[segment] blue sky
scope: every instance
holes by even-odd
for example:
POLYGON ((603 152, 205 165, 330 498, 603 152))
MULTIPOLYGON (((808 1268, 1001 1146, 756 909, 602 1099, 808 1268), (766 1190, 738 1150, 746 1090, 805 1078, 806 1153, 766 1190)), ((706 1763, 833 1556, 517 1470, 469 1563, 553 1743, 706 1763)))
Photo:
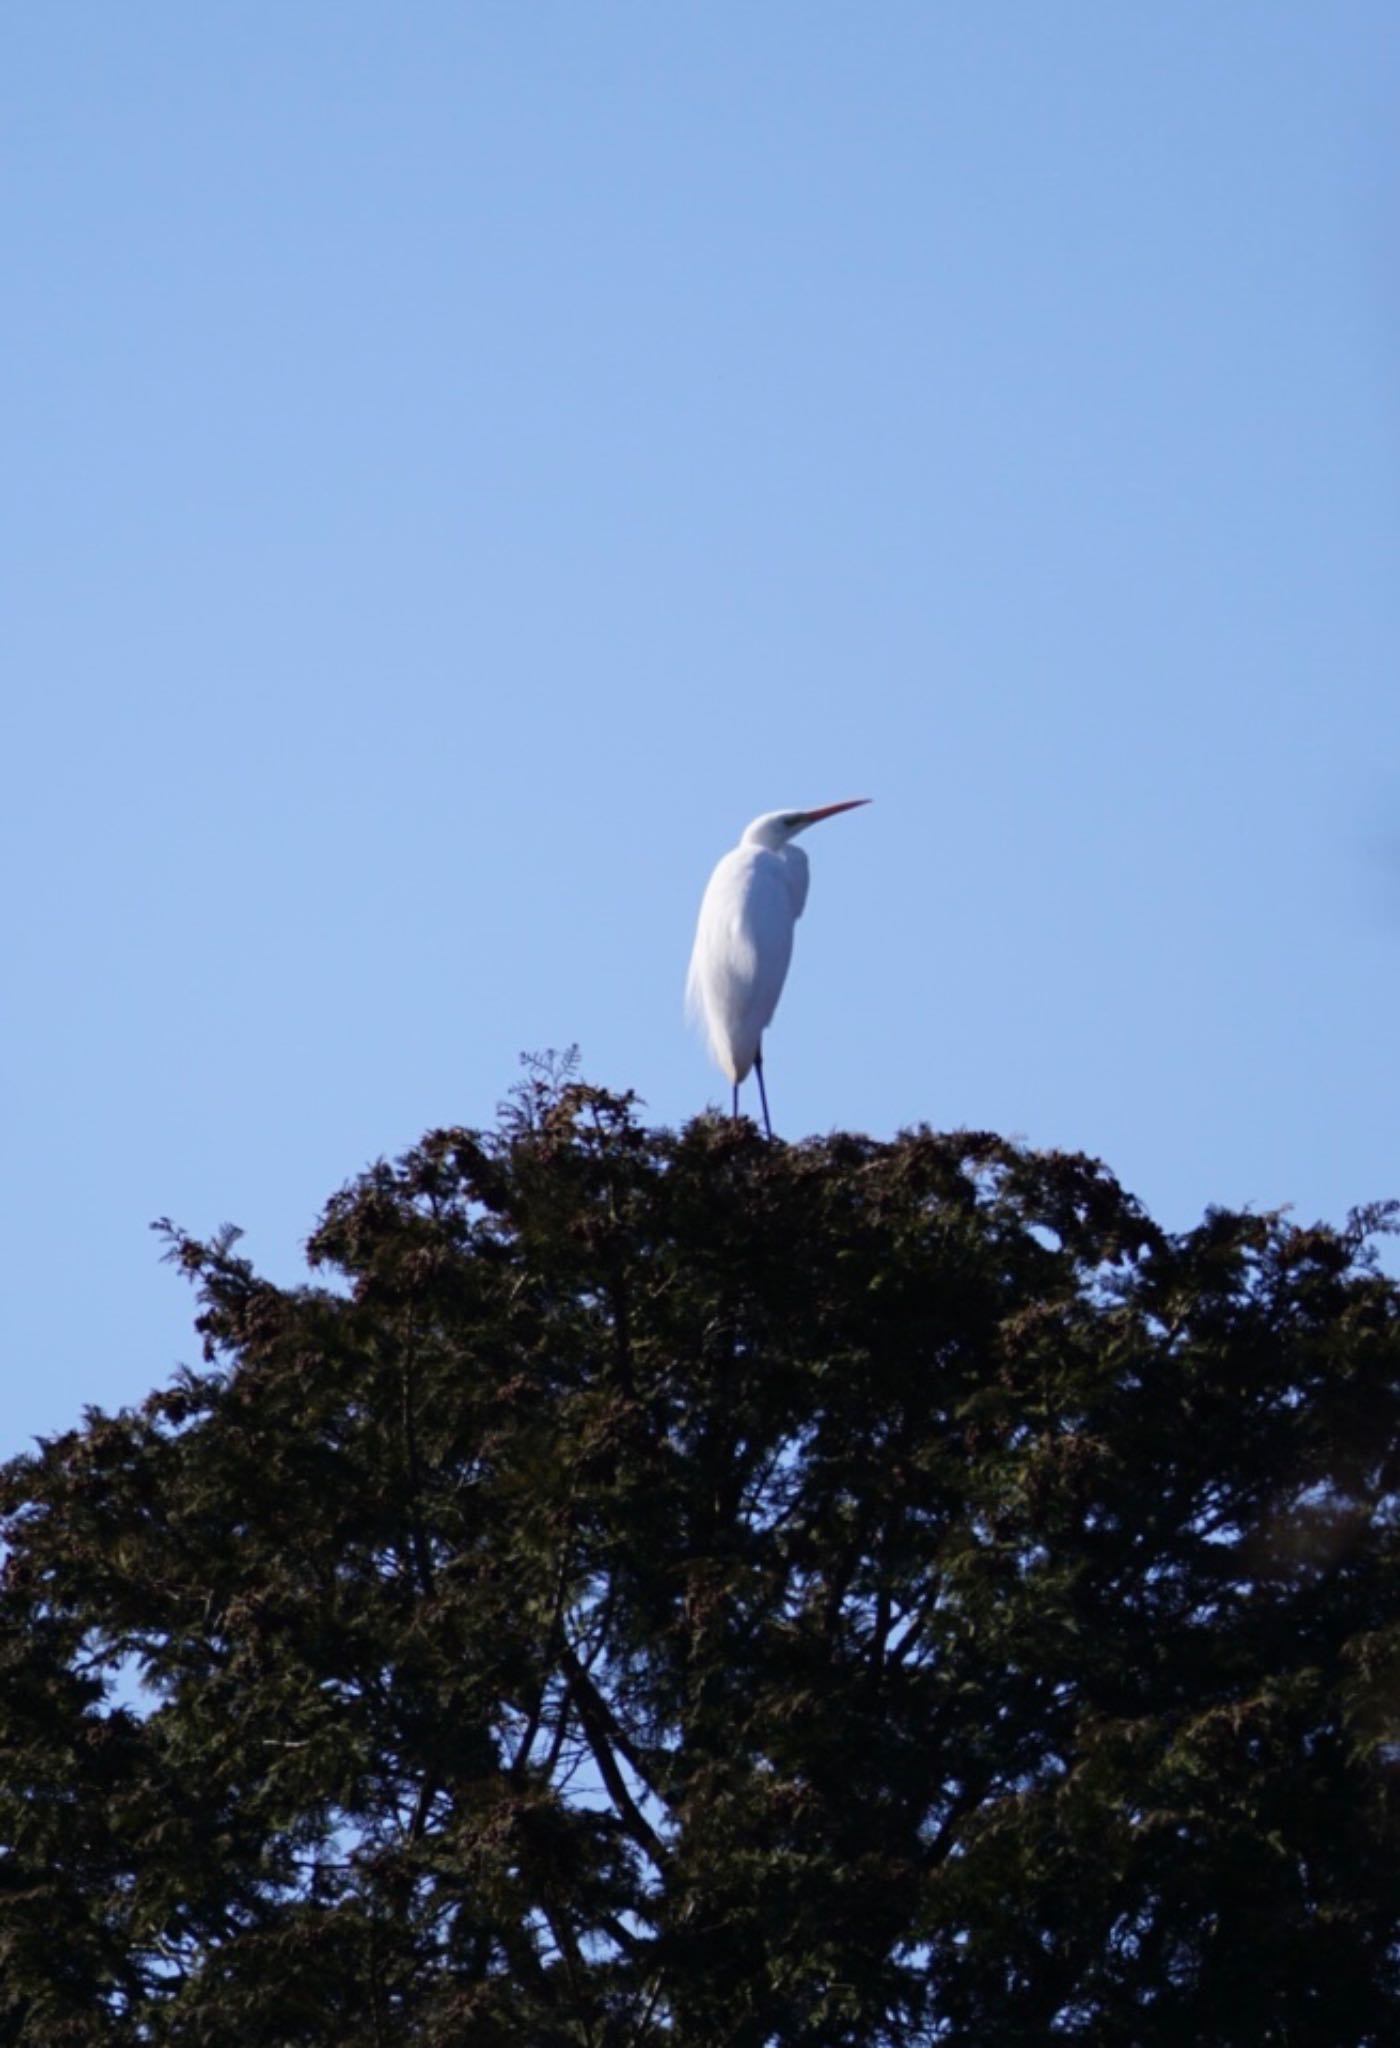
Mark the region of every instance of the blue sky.
POLYGON ((441 1123, 490 1121, 524 1050, 579 1042, 589 1077, 638 1090, 656 1121, 680 1121, 724 1092, 680 1014, 693 917, 708 870, 755 812, 869 794, 873 806, 812 833, 813 893, 766 1061, 780 1131, 974 1125, 1101 1154, 1166 1224, 1186 1227, 1208 1202, 1294 1205, 1304 1219, 1398 1192, 1400 953, 1400 187, 1395 156, 1400 18, 1391 4, 833 4, 227 4, 67 5, 12 11, 0 38, 4 334, 7 997, 6 1452, 96 1403, 135 1401, 194 1351, 188 1298, 145 1230, 163 1212, 198 1231, 236 1219, 257 1262, 289 1280, 323 1198, 366 1163, 441 1123))

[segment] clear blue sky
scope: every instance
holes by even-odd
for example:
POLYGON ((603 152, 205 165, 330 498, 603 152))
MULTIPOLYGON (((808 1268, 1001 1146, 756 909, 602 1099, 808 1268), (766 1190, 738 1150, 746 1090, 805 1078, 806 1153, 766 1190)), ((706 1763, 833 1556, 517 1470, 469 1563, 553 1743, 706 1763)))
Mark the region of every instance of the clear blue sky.
POLYGON ((1173 1227, 1220 1200, 1339 1218, 1351 1203, 1398 1193, 1400 954, 1400 10, 1375 4, 763 0, 763 4, 106 4, 12 8, 0 34, 7 873, 5 1394, 0 1449, 146 1391, 195 1350, 188 1297, 144 1227, 164 1211, 198 1232, 234 1218, 261 1266, 290 1279, 323 1198, 364 1164, 441 1123, 490 1121, 525 1049, 580 1043, 589 1077, 638 1090, 659 1122, 689 1117, 723 1091, 680 1013, 691 924, 708 869, 756 811, 868 794, 875 804, 812 834, 813 893, 768 1059, 780 1130, 977 1125, 1098 1153, 1173 1227))

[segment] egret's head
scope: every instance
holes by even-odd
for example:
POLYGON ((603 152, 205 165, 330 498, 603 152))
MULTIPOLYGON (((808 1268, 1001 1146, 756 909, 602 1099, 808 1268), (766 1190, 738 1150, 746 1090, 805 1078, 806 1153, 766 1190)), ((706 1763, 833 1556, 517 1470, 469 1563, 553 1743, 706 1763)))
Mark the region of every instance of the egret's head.
POLYGON ((836 814, 868 803, 870 799, 854 799, 811 810, 795 810, 777 811, 762 815, 749 825, 742 836, 742 844, 772 849, 779 849, 811 825, 836 814))

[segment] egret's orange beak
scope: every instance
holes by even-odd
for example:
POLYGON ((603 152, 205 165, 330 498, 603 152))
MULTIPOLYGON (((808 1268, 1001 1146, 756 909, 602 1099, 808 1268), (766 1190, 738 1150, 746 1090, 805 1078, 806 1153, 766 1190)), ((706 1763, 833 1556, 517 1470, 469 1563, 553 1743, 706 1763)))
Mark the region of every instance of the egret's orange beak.
POLYGON ((804 825, 809 825, 839 813, 869 803, 872 799, 851 799, 807 812, 803 816, 804 825))

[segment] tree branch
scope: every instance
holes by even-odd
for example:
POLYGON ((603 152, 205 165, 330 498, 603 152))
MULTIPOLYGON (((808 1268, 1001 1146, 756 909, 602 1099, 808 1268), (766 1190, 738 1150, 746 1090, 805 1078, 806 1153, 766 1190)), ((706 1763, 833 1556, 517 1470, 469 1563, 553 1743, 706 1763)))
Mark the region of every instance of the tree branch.
POLYGON ((627 1832, 660 1869, 666 1862, 665 1846, 637 1804, 626 1783, 613 1752, 613 1744, 654 1797, 654 1789, 636 1759, 635 1751, 608 1706, 567 1641, 561 1649, 561 1661, 590 1751, 627 1832))

